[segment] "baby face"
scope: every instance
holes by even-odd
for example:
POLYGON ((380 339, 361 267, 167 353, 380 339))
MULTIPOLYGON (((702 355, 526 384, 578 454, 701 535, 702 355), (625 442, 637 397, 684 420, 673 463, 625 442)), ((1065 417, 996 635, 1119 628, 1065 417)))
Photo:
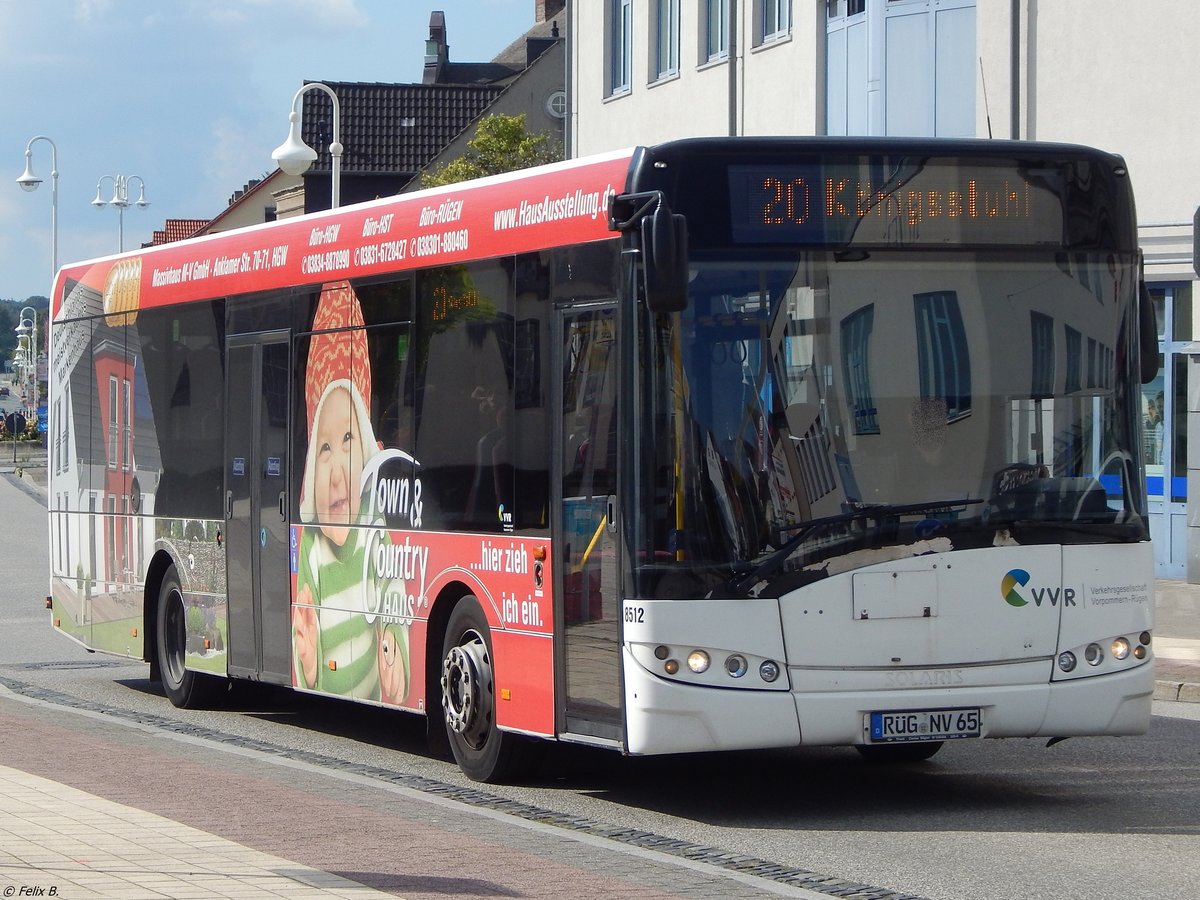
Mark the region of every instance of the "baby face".
POLYGON ((360 432, 356 410, 349 392, 343 388, 337 388, 326 397, 316 424, 314 501, 317 518, 326 537, 338 546, 342 546, 349 535, 349 525, 356 522, 360 504, 359 487, 361 482, 364 448, 361 444, 360 432))

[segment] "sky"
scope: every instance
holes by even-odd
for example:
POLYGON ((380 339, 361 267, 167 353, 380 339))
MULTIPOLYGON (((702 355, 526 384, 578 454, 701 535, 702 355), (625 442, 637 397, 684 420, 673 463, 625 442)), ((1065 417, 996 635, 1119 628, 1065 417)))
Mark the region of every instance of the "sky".
POLYGON ((444 10, 451 61, 488 62, 533 25, 535 0, 35 0, 0 0, 0 176, 0 242, 0 298, 21 300, 50 292, 52 269, 52 158, 58 158, 58 265, 116 253, 121 222, 126 250, 139 246, 170 218, 210 218, 222 211, 233 192, 274 170, 271 151, 286 139, 292 99, 305 80, 420 83, 430 12, 444 10), (142 179, 149 208, 94 207, 98 184, 103 178, 102 199, 111 199, 115 176, 126 176, 134 202, 142 179), (44 183, 28 193, 18 185, 29 140, 42 134, 52 140, 32 143, 32 168, 44 183))

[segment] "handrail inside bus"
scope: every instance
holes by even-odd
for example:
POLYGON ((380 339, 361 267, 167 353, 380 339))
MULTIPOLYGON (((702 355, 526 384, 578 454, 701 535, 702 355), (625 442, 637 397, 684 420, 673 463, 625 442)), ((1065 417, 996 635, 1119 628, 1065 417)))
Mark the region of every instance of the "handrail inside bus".
POLYGON ((595 532, 589 542, 579 562, 573 571, 573 575, 585 570, 590 557, 601 535, 608 524, 608 517, 607 512, 602 517, 595 532))

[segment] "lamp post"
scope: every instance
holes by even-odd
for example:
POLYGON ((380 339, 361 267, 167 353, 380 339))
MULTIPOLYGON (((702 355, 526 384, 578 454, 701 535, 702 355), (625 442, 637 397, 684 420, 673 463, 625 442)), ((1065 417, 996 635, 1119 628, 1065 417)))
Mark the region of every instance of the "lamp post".
MULTIPOLYGON (((12 364, 15 378, 14 385, 14 395, 24 404, 23 390, 27 361, 27 352, 18 336, 18 345, 14 350, 12 364)), ((17 464, 17 442, 25 422, 24 410, 15 408, 5 416, 5 422, 13 447, 13 465, 17 464)))
POLYGON ((134 205, 143 209, 151 205, 145 198, 145 187, 143 179, 136 175, 105 175, 98 180, 96 197, 91 203, 98 208, 110 205, 118 208, 119 224, 119 251, 123 252, 123 212, 130 205, 129 196, 129 182, 136 179, 139 185, 139 195, 134 205), (106 179, 114 182, 114 190, 112 198, 106 202, 101 195, 102 185, 106 179))
POLYGON ((43 180, 34 174, 32 167, 32 147, 36 141, 45 141, 51 146, 51 235, 52 279, 56 276, 58 267, 57 228, 58 187, 57 153, 56 146, 51 139, 43 135, 37 135, 29 140, 25 154, 26 161, 24 173, 15 180, 27 193, 36 190, 43 180))
POLYGON ((307 91, 317 89, 325 92, 331 98, 333 107, 333 132, 329 150, 331 157, 331 208, 338 208, 340 203, 340 179, 342 147, 340 140, 340 107, 338 99, 333 90, 323 83, 315 82, 303 85, 296 93, 292 102, 292 110, 289 116, 290 126, 288 139, 273 151, 272 158, 285 173, 295 176, 302 175, 317 158, 317 152, 303 142, 300 136, 301 110, 301 97, 307 91))
POLYGON ((29 381, 32 385, 28 397, 32 415, 36 419, 38 412, 38 363, 36 311, 33 307, 27 306, 21 310, 18 325, 15 330, 18 340, 16 356, 18 368, 23 368, 22 383, 29 381))

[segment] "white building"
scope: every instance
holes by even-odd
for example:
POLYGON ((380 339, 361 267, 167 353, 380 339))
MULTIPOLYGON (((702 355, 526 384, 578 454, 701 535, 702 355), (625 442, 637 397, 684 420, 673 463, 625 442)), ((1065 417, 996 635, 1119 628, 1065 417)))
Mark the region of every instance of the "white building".
MULTIPOLYGON (((1200 527, 1187 528, 1187 497, 1200 509, 1200 451, 1188 461, 1189 411, 1200 412, 1200 390, 1188 397, 1188 366, 1193 356, 1200 364, 1200 337, 1194 306, 1193 218, 1200 203, 1200 179, 1190 172, 1195 124, 1185 112, 1200 88, 1200 4, 1189 0, 828 0, 567 0, 572 23, 567 77, 570 100, 567 151, 574 156, 687 136, 740 134, 845 135, 916 135, 1008 138, 1090 144, 1126 157, 1137 197, 1146 277, 1159 314, 1165 363, 1156 381, 1142 388, 1147 416, 1159 409, 1164 427, 1147 429, 1152 530, 1159 576, 1200 581, 1200 527)), ((1196 442, 1200 447, 1200 416, 1193 416, 1196 442)))

